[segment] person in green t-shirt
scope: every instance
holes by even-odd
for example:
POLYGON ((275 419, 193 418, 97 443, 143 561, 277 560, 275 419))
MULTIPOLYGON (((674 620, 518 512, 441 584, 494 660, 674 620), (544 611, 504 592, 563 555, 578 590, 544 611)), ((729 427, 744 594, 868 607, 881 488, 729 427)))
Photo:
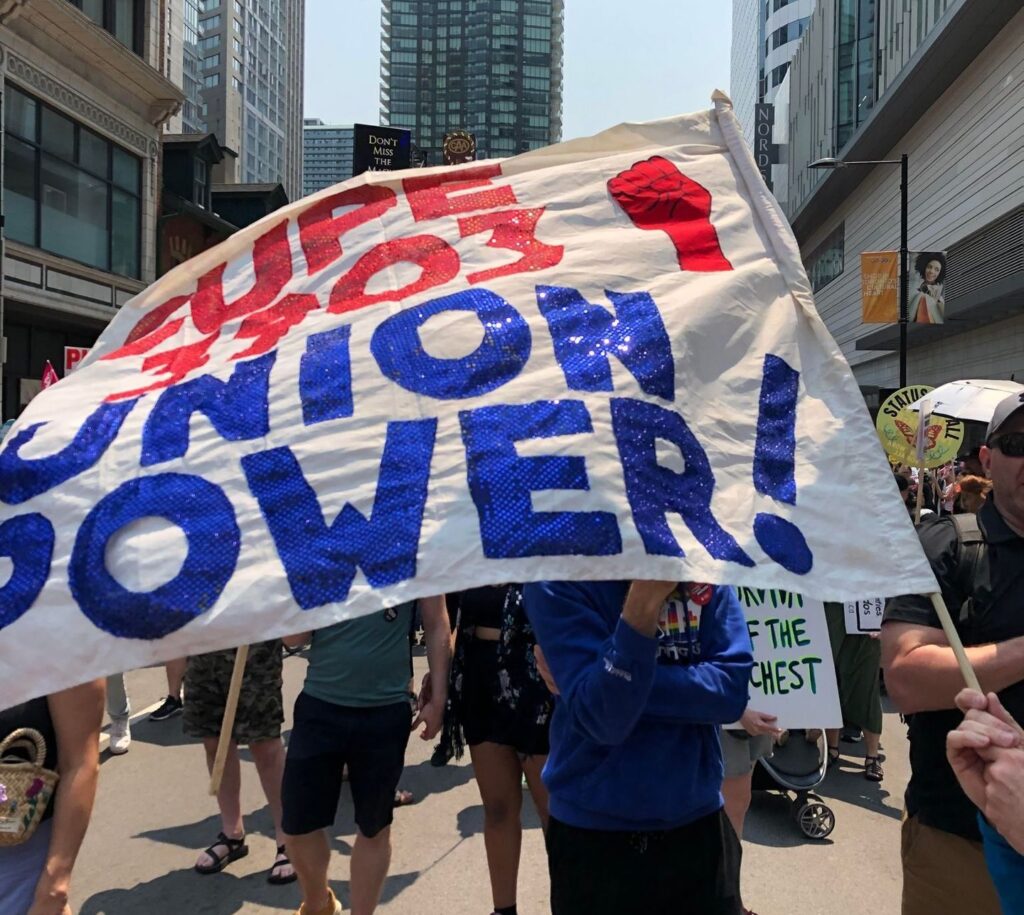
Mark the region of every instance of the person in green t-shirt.
POLYGON ((409 635, 415 603, 409 602, 283 640, 290 647, 312 640, 307 675, 302 692, 296 701, 282 787, 283 821, 287 850, 302 887, 302 915, 340 915, 342 908, 326 882, 331 849, 325 830, 334 823, 341 790, 343 769, 347 766, 357 828, 351 867, 351 901, 354 912, 375 911, 391 858, 390 828, 395 798, 410 732, 422 724, 421 740, 433 740, 440 730, 445 708, 452 639, 443 596, 420 599, 429 665, 417 703, 417 715, 413 721, 409 699, 410 662, 409 635))

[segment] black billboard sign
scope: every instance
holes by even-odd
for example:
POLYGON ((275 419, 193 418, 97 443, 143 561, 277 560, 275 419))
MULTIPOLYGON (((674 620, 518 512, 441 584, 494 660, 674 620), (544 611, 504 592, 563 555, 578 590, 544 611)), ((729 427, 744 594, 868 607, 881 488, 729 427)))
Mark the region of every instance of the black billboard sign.
POLYGON ((354 124, 353 176, 369 171, 392 171, 410 168, 411 134, 408 130, 388 127, 354 124))

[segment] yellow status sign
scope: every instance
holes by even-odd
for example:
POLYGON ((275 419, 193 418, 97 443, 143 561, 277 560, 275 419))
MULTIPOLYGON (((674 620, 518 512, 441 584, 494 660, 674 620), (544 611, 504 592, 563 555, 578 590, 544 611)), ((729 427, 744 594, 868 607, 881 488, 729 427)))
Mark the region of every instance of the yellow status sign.
MULTIPOLYGON (((911 405, 929 393, 934 388, 922 385, 911 385, 897 391, 884 401, 880 408, 876 421, 876 429, 881 443, 891 463, 918 465, 917 452, 919 412, 909 409, 911 405)), ((960 420, 933 414, 925 418, 923 465, 928 468, 938 467, 953 460, 959 451, 964 435, 964 423, 960 420)))

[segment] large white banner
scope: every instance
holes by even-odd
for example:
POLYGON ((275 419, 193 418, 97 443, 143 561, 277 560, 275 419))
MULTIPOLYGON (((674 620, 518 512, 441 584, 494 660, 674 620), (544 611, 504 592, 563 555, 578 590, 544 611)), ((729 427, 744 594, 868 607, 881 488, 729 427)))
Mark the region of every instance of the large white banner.
POLYGON ((728 101, 718 96, 716 110, 645 124, 630 124, 504 161, 362 176, 282 209, 163 277, 123 307, 78 369, 34 400, 4 441, 0 469, 0 707, 101 674, 320 626, 408 599, 492 582, 645 577, 776 588, 842 601, 868 594, 936 589, 847 363, 816 314, 795 241, 742 140, 728 101))

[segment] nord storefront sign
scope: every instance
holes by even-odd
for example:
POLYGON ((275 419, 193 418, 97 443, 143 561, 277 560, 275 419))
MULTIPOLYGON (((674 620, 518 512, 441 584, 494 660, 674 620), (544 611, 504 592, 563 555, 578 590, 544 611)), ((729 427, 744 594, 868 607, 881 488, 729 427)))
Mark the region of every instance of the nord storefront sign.
POLYGON ((772 137, 775 118, 775 105, 758 102, 755 106, 755 124, 754 153, 757 166, 769 189, 773 189, 772 185, 771 166, 778 163, 778 147, 772 143, 772 137))

